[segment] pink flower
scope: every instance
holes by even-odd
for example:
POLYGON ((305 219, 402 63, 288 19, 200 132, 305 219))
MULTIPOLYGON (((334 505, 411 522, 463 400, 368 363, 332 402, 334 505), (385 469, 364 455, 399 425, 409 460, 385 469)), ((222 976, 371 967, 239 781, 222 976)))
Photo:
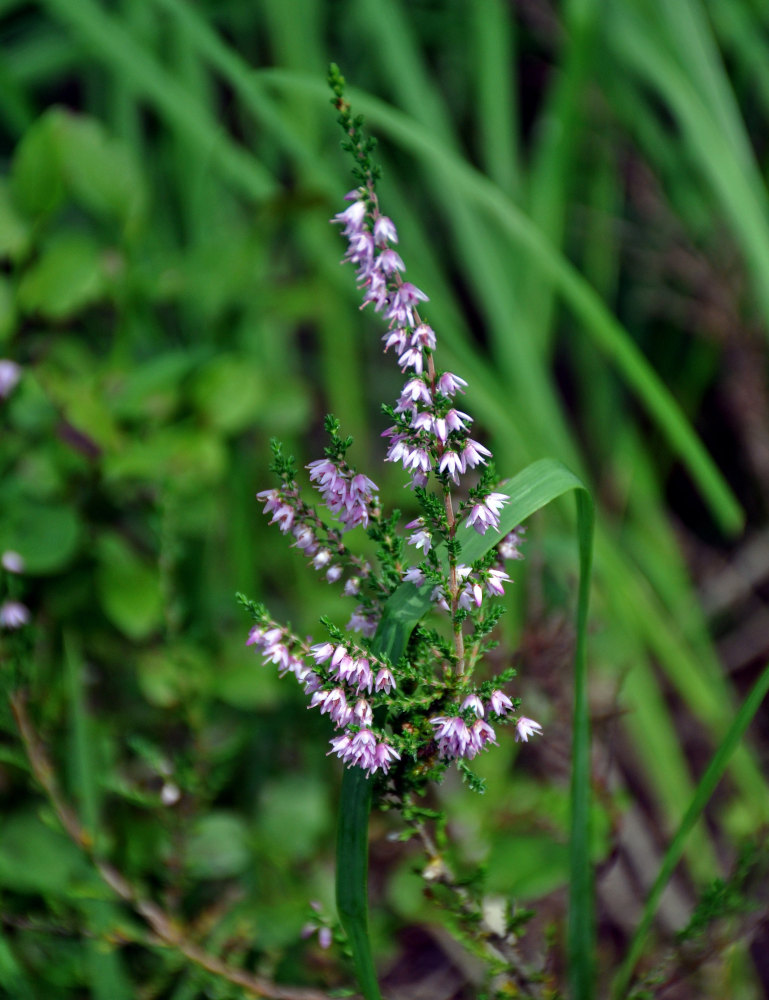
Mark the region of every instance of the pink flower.
POLYGON ((382 247, 386 246, 387 242, 398 243, 398 237, 396 228, 392 222, 388 217, 379 215, 374 223, 374 236, 377 246, 382 247))
POLYGON ((421 586, 425 581, 424 573, 420 570, 418 566, 412 566, 407 569, 403 576, 403 581, 412 583, 416 586, 421 586))
POLYGON ((374 687, 377 692, 383 691, 387 694, 396 687, 394 678, 389 668, 385 666, 380 669, 376 676, 374 687))
POLYGON ((436 728, 435 737, 439 751, 439 755, 443 758, 454 758, 464 756, 467 748, 471 742, 471 736, 467 726, 461 717, 435 717, 428 720, 436 728))
POLYGON ((29 623, 31 615, 28 608, 20 602, 12 600, 7 600, 0 607, 0 626, 9 630, 16 630, 29 623))
POLYGON ((425 555, 431 549, 432 537, 430 532, 426 530, 423 518, 418 518, 406 525, 406 530, 416 529, 408 539, 408 544, 414 545, 418 549, 422 549, 425 555))
POLYGON ((331 223, 339 223, 343 225, 342 231, 345 236, 349 236, 360 232, 364 222, 366 211, 366 205, 365 200, 361 199, 355 201, 346 209, 334 216, 331 223))
POLYGON ((444 372, 439 378, 437 384, 438 391, 443 395, 449 397, 455 395, 457 391, 464 392, 468 384, 465 380, 448 372, 444 372))
POLYGON ((474 468, 479 464, 486 464, 486 459, 491 456, 491 452, 481 444, 469 438, 464 446, 462 453, 463 459, 469 468, 474 468))
POLYGON ((401 395, 401 399, 407 400, 413 403, 420 402, 430 405, 432 404, 432 399, 428 385, 424 382, 422 378, 413 378, 404 385, 401 395))
POLYGON ((371 726, 373 719, 373 713, 370 704, 363 698, 359 698, 354 707, 353 712, 353 718, 356 723, 363 726, 371 726))
POLYGON ((434 332, 428 324, 424 323, 420 323, 415 329, 411 337, 411 345, 414 347, 426 348, 430 350, 435 350, 436 344, 436 337, 434 332))
POLYGON ((486 588, 488 592, 497 596, 504 596, 504 590, 503 583, 512 581, 509 576, 505 571, 493 568, 487 571, 486 588))
POLYGON ((397 353, 400 354, 405 350, 409 339, 409 330, 404 328, 398 328, 388 331, 383 335, 382 339, 385 344, 384 352, 386 353, 390 347, 395 347, 397 353))
POLYGON ((499 528, 499 512, 502 506, 510 500, 508 496, 498 493, 490 493, 483 501, 474 505, 466 522, 466 526, 473 527, 480 534, 484 534, 489 527, 499 528))
POLYGON ((489 711, 501 716, 505 715, 513 708, 513 704, 510 698, 500 690, 496 690, 492 692, 488 705, 489 711))
POLYGON ((424 358, 423 357, 422 349, 411 347, 401 354, 398 360, 398 364, 404 372, 406 368, 413 368, 417 375, 421 375, 423 371, 424 358))
POLYGON ((480 698, 477 694, 474 693, 467 696, 461 704, 461 710, 471 710, 480 718, 484 718, 484 708, 480 698))
POLYGON ((525 527, 518 527, 504 537, 497 547, 497 551, 501 559, 506 560, 517 560, 525 558, 518 547, 522 542, 526 531, 525 527))
POLYGON ((399 254, 394 249, 385 249, 378 255, 375 266, 384 274, 388 276, 398 271, 402 272, 405 271, 405 266, 399 254))
POLYGON ((403 282, 391 296, 390 303, 385 313, 385 318, 395 324, 402 326, 406 325, 410 327, 415 325, 414 308, 422 301, 428 301, 428 296, 410 282, 403 282))
POLYGON ((381 741, 376 746, 374 750, 372 764, 369 768, 369 773, 372 773, 378 769, 387 774, 393 761, 399 759, 401 755, 389 744, 385 741, 381 741))
POLYGON ((21 378, 22 372, 22 368, 16 362, 6 359, 0 359, 0 399, 4 399, 9 396, 21 378))
POLYGON ((491 726, 483 720, 479 718, 472 726, 470 732, 470 743, 465 755, 471 760, 479 751, 486 749, 486 743, 497 743, 495 733, 491 726))
POLYGON ((527 742, 530 735, 538 735, 542 734, 542 728, 540 724, 533 720, 525 717, 520 717, 516 723, 516 742, 522 741, 527 742))
POLYGON ((14 574, 20 574, 24 572, 25 565, 23 557, 19 553, 12 550, 8 550, 2 553, 0 560, 3 568, 7 571, 14 574))
POLYGON ((310 649, 310 654, 317 664, 325 663, 334 653, 335 649, 334 645, 329 642, 314 644, 310 649))
POLYGON ((465 472, 465 464, 462 458, 455 452, 450 450, 443 453, 439 463, 439 472, 448 474, 455 483, 459 484, 459 474, 465 472))

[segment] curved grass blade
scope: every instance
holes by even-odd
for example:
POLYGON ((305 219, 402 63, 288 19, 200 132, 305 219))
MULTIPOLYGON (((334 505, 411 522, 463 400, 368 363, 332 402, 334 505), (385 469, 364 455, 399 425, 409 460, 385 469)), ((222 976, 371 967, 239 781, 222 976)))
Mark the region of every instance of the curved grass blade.
MULTIPOLYGON (((733 491, 694 432, 678 404, 625 329, 608 310, 598 295, 579 273, 550 243, 531 220, 491 181, 458 157, 406 115, 363 91, 350 87, 347 93, 355 106, 373 125, 419 158, 439 164, 464 198, 487 213, 514 244, 523 249, 539 267, 540 273, 553 283, 595 342, 621 373, 628 385, 658 425, 694 480, 714 517, 727 533, 737 533, 744 521, 744 512, 733 491)), ((259 70, 253 77, 282 92, 297 90, 312 99, 327 101, 325 89, 316 78, 278 69, 259 70)))
POLYGON ((658 874, 647 898, 641 918, 631 941, 625 958, 612 986, 612 997, 617 1000, 626 994, 633 972, 641 953, 662 894, 683 852, 686 840, 704 810, 724 772, 731 756, 737 748, 749 725, 769 690, 769 664, 767 664, 737 713, 728 731, 696 788, 693 797, 667 850, 658 874))
POLYGON ((369 814, 371 806, 372 785, 364 771, 356 767, 346 768, 343 776, 337 836, 336 883, 336 896, 338 915, 351 947, 355 969, 360 987, 366 1000, 381 1000, 368 934, 367 903, 368 841, 369 814))
MULTIPOLYGON (((589 1000, 593 995, 594 928, 593 905, 593 876, 589 850, 590 822, 589 716, 587 698, 586 634, 593 541, 593 502, 583 483, 561 463, 545 458, 530 465, 504 485, 511 499, 500 516, 500 533, 479 535, 471 529, 461 528, 458 533, 462 546, 462 558, 473 562, 499 542, 500 538, 536 511, 568 492, 576 490, 580 573, 578 597, 573 730, 573 762, 571 796, 571 886, 569 920, 569 950, 570 976, 573 1000, 589 1000)), ((350 768, 344 774, 340 805, 337 847, 337 903, 340 919, 350 941, 359 982, 366 1000, 380 1000, 368 935, 367 898, 368 817, 371 804, 371 784, 360 769, 350 768)), ((431 607, 432 585, 403 584, 389 598, 372 645, 373 651, 395 662, 402 656, 412 629, 431 607)))
POLYGON ((232 140, 206 107, 195 101, 175 77, 164 68, 146 46, 132 36, 125 21, 107 13, 102 6, 89 0, 43 0, 43 5, 58 20, 64 23, 89 49, 96 58, 108 64, 111 72, 121 76, 128 87, 148 101, 153 108, 197 149, 202 162, 206 162, 231 183, 258 202, 273 196, 277 190, 277 183, 268 171, 245 149, 232 140))

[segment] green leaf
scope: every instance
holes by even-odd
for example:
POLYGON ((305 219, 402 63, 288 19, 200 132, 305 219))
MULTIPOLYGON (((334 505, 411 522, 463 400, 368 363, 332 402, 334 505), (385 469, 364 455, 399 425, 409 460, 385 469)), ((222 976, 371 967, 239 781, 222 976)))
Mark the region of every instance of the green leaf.
MULTIPOLYGON (((574 673, 573 758, 569 855, 570 887, 569 956, 573 1000, 588 1000, 593 995, 594 951, 593 872, 591 854, 589 726, 586 649, 587 619, 593 543, 593 503, 583 483, 560 462, 546 458, 529 466, 504 485, 511 501, 502 511, 500 533, 488 531, 482 536, 461 527, 462 560, 476 560, 500 541, 505 534, 536 511, 567 492, 576 491, 580 577, 577 606, 577 637, 574 673)), ((360 768, 351 767, 344 772, 340 804, 337 845, 337 910, 350 942, 359 983, 366 1000, 381 1000, 368 936, 367 903, 368 818, 371 805, 371 783, 360 768)), ((431 586, 404 584, 388 599, 372 647, 374 652, 396 662, 402 655, 414 626, 431 607, 431 586)))
POLYGON ((194 402, 211 427, 226 433, 235 433, 249 427, 266 406, 268 398, 267 387, 251 359, 234 355, 221 355, 208 363, 196 374, 192 391, 194 402))
POLYGON ((135 366, 119 373, 112 386, 110 404, 115 415, 127 420, 152 418, 162 421, 167 420, 177 408, 180 399, 182 382, 188 375, 207 356, 208 348, 201 346, 181 350, 168 350, 146 360, 139 366, 135 366))
POLYGON ((102 297, 107 287, 106 276, 100 249, 97 243, 79 233, 68 233, 62 235, 45 250, 39 259, 24 273, 18 288, 18 303, 23 312, 34 313, 55 320, 66 319, 102 297))
POLYGON ((249 845, 249 836, 248 827, 242 817, 233 813, 218 811, 202 817, 195 823, 186 847, 184 860, 186 867, 195 877, 216 879, 229 877, 240 874, 248 869, 252 862, 252 851, 249 845))
POLYGON ((105 534, 99 539, 98 546, 99 567, 97 575, 97 586, 100 603, 106 615, 113 624, 131 639, 138 640, 144 639, 160 626, 163 616, 163 599, 157 570, 146 565, 130 547, 116 534, 105 534))
POLYGON ((4 178, 0 180, 0 259, 8 259, 15 262, 22 258, 27 252, 30 244, 31 236, 31 227, 21 217, 12 201, 9 185, 4 178))
POLYGON ((63 896, 75 880, 83 877, 87 869, 82 857, 76 848, 65 835, 45 826, 36 814, 31 812, 18 812, 5 817, 0 834, 0 886, 19 892, 52 896, 63 896))
POLYGON ((51 130, 60 168, 67 187, 74 199, 100 217, 113 218, 119 221, 126 231, 133 232, 140 226, 145 216, 147 197, 142 175, 130 149, 108 134, 102 125, 94 119, 59 109, 49 112, 51 130))
POLYGON ((9 508, 0 519, 0 538, 5 549, 11 549, 20 553, 25 561, 26 572, 33 574, 46 574, 58 571, 65 567, 77 551, 81 532, 81 522, 73 506, 46 504, 11 496, 9 508))
POLYGON ((104 471, 107 479, 118 483, 123 480, 139 480, 153 482, 165 482, 176 491, 183 494, 196 493, 202 488, 219 481, 227 466, 227 454, 221 439, 211 432, 173 424, 163 428, 146 440, 126 440, 122 451, 104 456, 104 471))
POLYGON ((33 217, 47 216, 55 211, 64 201, 65 189, 58 162, 55 140, 51 127, 51 114, 45 114, 29 128, 15 150, 11 167, 11 188, 15 203, 25 213, 33 217))
POLYGON ((267 783, 261 792, 258 817, 258 827, 266 845, 281 858, 300 860, 311 858, 321 835, 329 828, 331 818, 326 790, 314 775, 290 775, 267 783))
MULTIPOLYGON (((4 276, 0 276, 0 343, 2 343, 10 337, 16 326, 17 316, 14 299, 14 293, 10 282, 4 276)), ((2 233, 2 220, 0 217, 0 233, 2 233)))

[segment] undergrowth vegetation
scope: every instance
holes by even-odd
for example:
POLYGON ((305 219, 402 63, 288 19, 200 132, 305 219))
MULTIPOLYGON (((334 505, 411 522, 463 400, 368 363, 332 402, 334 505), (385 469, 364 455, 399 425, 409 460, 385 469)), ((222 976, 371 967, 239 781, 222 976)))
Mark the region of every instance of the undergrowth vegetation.
MULTIPOLYGON (((396 222, 414 283, 430 290, 429 311, 446 363, 468 381, 467 403, 506 476, 545 456, 561 461, 589 486, 597 508, 589 648, 598 995, 710 997, 765 995, 765 894, 769 729, 757 714, 767 683, 769 211, 765 138, 769 124, 769 13, 754 0, 538 0, 466 2, 211 0, 3 0, 0 4, 0 551, 6 554, 0 579, 5 626, 0 634, 0 981, 7 997, 35 1000, 273 996, 319 998, 354 981, 334 914, 334 837, 342 767, 327 751, 327 722, 246 648, 236 590, 255 595, 300 635, 316 631, 322 613, 343 629, 351 602, 305 571, 305 558, 268 526, 253 495, 271 484, 269 439, 280 437, 300 468, 323 453, 325 412, 354 436, 350 463, 364 470, 386 454, 379 401, 397 399, 402 383, 395 365, 381 364, 379 319, 362 311, 330 221, 348 175, 325 80, 330 60, 343 67, 353 105, 379 139, 379 197, 396 222)), ((439 821, 438 844, 481 908, 512 906, 522 981, 545 997, 565 990, 573 641, 578 572, 573 505, 560 501, 527 521, 525 560, 515 564, 491 660, 495 673, 517 667, 526 707, 545 730, 538 744, 507 741, 477 761, 484 797, 449 777, 427 803, 439 821)), ((475 996, 473 960, 458 960, 439 927, 456 927, 456 914, 422 854, 387 813, 372 817, 369 925, 385 996, 408 996, 423 975, 414 956, 449 972, 445 996, 475 996)), ((389 509, 409 505, 396 468, 376 481, 389 509)))

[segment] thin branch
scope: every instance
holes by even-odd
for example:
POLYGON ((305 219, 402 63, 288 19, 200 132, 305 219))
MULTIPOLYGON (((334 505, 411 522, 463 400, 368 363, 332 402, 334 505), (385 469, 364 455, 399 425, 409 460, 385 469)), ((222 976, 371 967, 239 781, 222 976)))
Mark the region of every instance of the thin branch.
POLYGON ((10 695, 10 704, 33 774, 50 802, 65 831, 78 847, 86 854, 102 879, 119 898, 134 909, 147 923, 154 935, 156 945, 174 948, 197 966, 244 989, 250 996, 272 1000, 329 1000, 328 994, 311 988, 283 986, 261 977, 227 964, 217 956, 189 940, 183 927, 154 902, 145 898, 115 867, 95 855, 93 837, 81 824, 77 814, 61 793, 49 758, 32 724, 27 711, 25 693, 18 691, 10 695))
POLYGON ((438 848, 424 821, 416 818, 411 820, 410 824, 420 839, 428 859, 428 863, 422 874, 426 882, 442 884, 456 896, 459 911, 467 921, 467 929, 463 931, 486 956, 492 962, 502 962, 507 965, 508 971, 494 977, 495 989, 512 988, 518 995, 532 998, 538 996, 537 986, 545 985, 545 977, 540 973, 530 973, 525 969, 517 948, 514 934, 502 934, 488 923, 486 916, 465 887, 457 883, 456 878, 442 851, 438 848), (477 929, 473 929, 477 919, 477 929))

